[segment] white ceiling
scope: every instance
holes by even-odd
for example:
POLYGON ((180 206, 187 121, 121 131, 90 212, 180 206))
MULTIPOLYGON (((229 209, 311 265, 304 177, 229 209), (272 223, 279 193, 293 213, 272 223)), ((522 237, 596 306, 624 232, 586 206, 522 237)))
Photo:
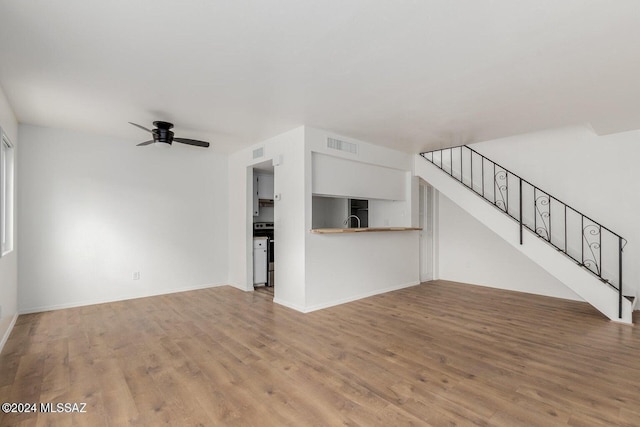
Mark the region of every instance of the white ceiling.
POLYGON ((412 0, 55 0, 0 0, 0 82, 21 123, 95 132, 143 142, 149 136, 126 122, 132 121, 151 128, 151 121, 160 119, 175 122, 177 136, 210 140, 221 150, 232 151, 303 124, 411 152, 433 147, 479 141, 559 126, 590 123, 598 132, 606 133, 640 128, 640 1, 636 0, 412 0))

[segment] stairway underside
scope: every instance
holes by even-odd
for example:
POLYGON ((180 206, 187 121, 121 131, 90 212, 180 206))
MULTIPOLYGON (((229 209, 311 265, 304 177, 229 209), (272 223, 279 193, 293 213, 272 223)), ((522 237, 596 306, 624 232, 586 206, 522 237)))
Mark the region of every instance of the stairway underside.
POLYGON ((620 298, 618 290, 596 274, 586 266, 565 255, 554 245, 529 229, 525 229, 522 235, 522 245, 520 241, 520 225, 502 210, 482 197, 438 167, 416 154, 415 161, 415 174, 420 177, 510 244, 513 248, 521 252, 556 278, 610 319, 617 322, 632 323, 632 313, 636 300, 634 295, 630 298, 620 298))

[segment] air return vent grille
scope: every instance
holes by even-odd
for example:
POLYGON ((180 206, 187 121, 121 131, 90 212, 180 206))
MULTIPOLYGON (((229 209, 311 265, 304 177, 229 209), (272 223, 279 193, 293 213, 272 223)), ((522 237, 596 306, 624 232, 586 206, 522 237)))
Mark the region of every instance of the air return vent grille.
POLYGON ((354 154, 358 153, 358 144, 348 142, 333 138, 327 138, 327 147, 331 149, 342 151, 354 154))
POLYGON ((255 159, 260 158, 264 156, 264 147, 260 147, 253 150, 253 159, 255 159))

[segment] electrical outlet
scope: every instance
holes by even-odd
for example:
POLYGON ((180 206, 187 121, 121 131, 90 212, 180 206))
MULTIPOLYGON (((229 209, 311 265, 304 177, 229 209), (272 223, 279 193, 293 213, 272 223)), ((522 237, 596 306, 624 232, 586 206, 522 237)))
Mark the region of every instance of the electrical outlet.
POLYGON ((140 280, 140 272, 133 272, 133 280, 140 280))

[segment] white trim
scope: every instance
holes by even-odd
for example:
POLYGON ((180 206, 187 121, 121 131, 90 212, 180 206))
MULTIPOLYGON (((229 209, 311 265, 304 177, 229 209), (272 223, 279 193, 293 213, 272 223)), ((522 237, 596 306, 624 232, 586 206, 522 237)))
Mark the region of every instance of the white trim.
POLYGON ((273 302, 280 305, 294 310, 300 312, 304 313, 308 312, 305 308, 297 305, 286 302, 274 297, 273 302))
POLYGON ((2 127, 0 127, 0 259, 5 255, 2 245, 2 241, 4 240, 3 226, 5 221, 4 214, 5 210, 3 202, 4 198, 4 180, 5 174, 3 166, 4 162, 3 156, 4 150, 3 146, 4 142, 3 134, 4 136, 4 131, 2 127))
POLYGON ((425 282, 435 280, 437 275, 437 253, 436 255, 437 248, 436 239, 437 221, 435 205, 435 197, 436 190, 421 178, 418 178, 419 182, 419 193, 418 202, 422 197, 422 202, 419 207, 419 225, 423 228, 420 232, 419 239, 419 251, 420 255, 419 266, 419 277, 421 282, 425 282))
POLYGON ((418 285, 420 284, 420 280, 414 281, 368 292, 336 301, 307 307, 302 307, 274 298, 273 302, 295 310, 304 313, 308 313, 319 310, 351 302, 373 296, 418 285))
POLYGON ((239 285, 236 283, 230 283, 232 282, 225 284, 227 285, 234 288, 244 292, 252 292, 255 290, 253 286, 253 284, 250 289, 248 289, 244 286, 243 285, 239 285))
POLYGON ((1 353, 10 335, 18 317, 18 314, 14 314, 14 315, 4 335, 0 341, 0 353, 1 353))
POLYGON ((440 264, 439 261, 439 229, 440 231, 439 222, 439 214, 440 210, 439 206, 440 200, 440 193, 434 186, 430 186, 432 190, 431 193, 432 224, 433 232, 432 244, 433 264, 433 269, 432 280, 440 280, 439 269, 440 264))
POLYGON ((14 214, 15 210, 15 158, 14 145, 0 126, 0 257, 5 256, 14 250, 15 245, 14 226, 15 218, 14 214), (6 206, 2 203, 5 198, 9 199, 8 207, 10 211, 8 218, 4 215, 8 211, 6 206), (9 177, 9 195, 5 194, 5 187, 7 184, 4 179, 9 177), (6 240, 8 249, 1 246, 1 242, 6 240), (3 229, 5 230, 8 235, 4 236, 3 229), (8 166, 8 170, 4 170, 4 166, 8 166), (9 155, 9 162, 5 157, 9 155))
POLYGON ((203 289, 225 286, 230 286, 224 282, 220 284, 207 284, 184 288, 176 288, 158 292, 142 295, 135 295, 121 296, 109 299, 99 300, 87 300, 79 302, 46 306, 41 306, 17 310, 19 314, 27 314, 58 310, 62 309, 80 307, 122 301, 157 296, 203 289))

